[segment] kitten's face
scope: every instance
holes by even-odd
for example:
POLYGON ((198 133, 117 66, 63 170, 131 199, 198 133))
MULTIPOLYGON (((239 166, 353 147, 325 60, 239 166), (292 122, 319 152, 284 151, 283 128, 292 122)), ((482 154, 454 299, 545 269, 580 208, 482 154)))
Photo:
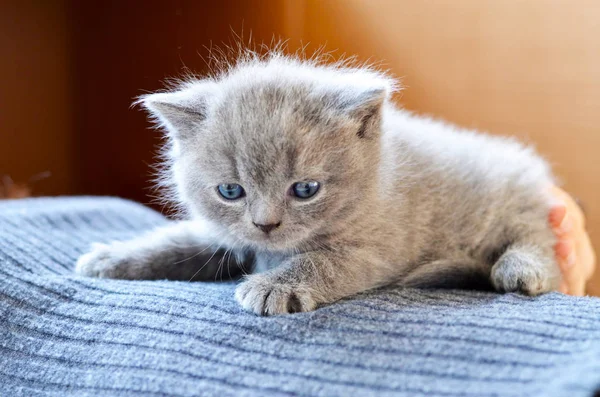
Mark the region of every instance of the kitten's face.
POLYGON ((195 214, 207 218, 220 227, 235 242, 258 249, 271 250, 298 250, 326 242, 326 236, 334 234, 354 219, 359 212, 365 210, 364 202, 376 194, 379 158, 379 120, 382 105, 388 90, 370 82, 381 83, 376 76, 363 72, 357 75, 333 70, 270 62, 243 69, 218 81, 197 82, 173 93, 149 95, 142 102, 168 129, 174 143, 171 169, 180 200, 195 214))
POLYGON ((226 230, 230 236, 242 243, 261 249, 280 250, 299 248, 305 243, 313 242, 316 237, 333 231, 351 218, 357 207, 368 194, 374 179, 373 165, 377 164, 378 140, 360 138, 357 134, 361 124, 340 113, 324 110, 318 98, 300 100, 301 96, 291 97, 278 89, 257 91, 252 90, 237 92, 225 98, 203 125, 203 131, 182 142, 180 155, 174 169, 179 173, 178 180, 191 206, 198 212, 226 230))

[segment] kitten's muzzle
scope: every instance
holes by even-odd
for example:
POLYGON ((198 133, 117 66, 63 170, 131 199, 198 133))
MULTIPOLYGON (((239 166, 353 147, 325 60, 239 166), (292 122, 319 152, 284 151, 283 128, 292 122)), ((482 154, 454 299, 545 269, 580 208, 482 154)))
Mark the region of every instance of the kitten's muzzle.
POLYGON ((273 230, 277 228, 281 225, 281 222, 276 222, 278 223, 262 224, 253 223, 254 225, 255 226, 266 234, 268 234, 273 230))

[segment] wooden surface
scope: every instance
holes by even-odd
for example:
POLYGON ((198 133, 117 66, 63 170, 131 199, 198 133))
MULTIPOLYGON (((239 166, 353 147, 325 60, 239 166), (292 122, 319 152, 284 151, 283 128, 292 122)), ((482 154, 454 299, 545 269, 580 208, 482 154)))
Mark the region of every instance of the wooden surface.
POLYGON ((151 165, 156 162, 157 149, 161 142, 159 132, 151 129, 144 112, 138 108, 130 108, 136 96, 163 88, 165 79, 181 76, 188 69, 196 73, 206 73, 210 47, 231 41, 235 34, 249 36, 250 29, 256 40, 270 41, 273 29, 266 21, 281 21, 282 11, 275 6, 255 5, 242 0, 230 0, 215 2, 144 0, 110 1, 99 3, 73 0, 72 5, 73 57, 76 72, 75 107, 78 142, 78 188, 87 194, 116 195, 149 204, 154 203, 151 179, 154 171, 151 165))
POLYGON ((0 185, 3 175, 9 175, 17 182, 26 182, 30 177, 49 170, 53 174, 50 179, 40 181, 34 185, 36 193, 50 195, 73 193, 75 189, 75 152, 73 142, 74 134, 72 122, 70 67, 66 2, 58 0, 53 2, 15 1, 0 1, 0 185))
MULTIPOLYGON (((381 0, 287 1, 287 33, 295 40, 313 43, 327 43, 327 49, 338 49, 336 53, 356 54, 363 60, 383 60, 385 66, 402 79, 405 89, 398 99, 406 108, 435 115, 464 126, 476 128, 499 134, 512 134, 534 145, 549 160, 568 191, 582 200, 586 208, 589 230, 596 247, 600 247, 600 2, 595 0, 512 0, 508 1, 474 0, 387 1, 381 0)), ((600 295, 600 271, 589 286, 590 293, 600 295)))

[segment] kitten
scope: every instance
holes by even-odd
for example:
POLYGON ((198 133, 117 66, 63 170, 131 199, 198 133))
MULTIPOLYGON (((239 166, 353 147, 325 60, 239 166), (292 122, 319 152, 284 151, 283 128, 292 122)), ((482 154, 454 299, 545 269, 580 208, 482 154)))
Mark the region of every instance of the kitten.
POLYGON ((482 135, 398 109, 389 101, 396 82, 371 68, 353 68, 297 59, 274 53, 266 58, 248 56, 215 77, 189 81, 170 91, 143 96, 139 101, 168 133, 166 180, 172 182, 174 194, 189 218, 129 241, 95 245, 92 251, 79 259, 75 271, 86 276, 126 279, 151 279, 210 280, 230 269, 230 262, 255 271, 238 286, 234 297, 247 310, 264 315, 310 311, 316 307, 365 290, 391 284, 406 286, 460 286, 470 282, 487 282, 499 291, 517 291, 534 296, 555 289, 560 276, 553 252, 554 238, 547 221, 551 200, 548 189, 554 180, 546 163, 531 150, 510 139, 482 135))

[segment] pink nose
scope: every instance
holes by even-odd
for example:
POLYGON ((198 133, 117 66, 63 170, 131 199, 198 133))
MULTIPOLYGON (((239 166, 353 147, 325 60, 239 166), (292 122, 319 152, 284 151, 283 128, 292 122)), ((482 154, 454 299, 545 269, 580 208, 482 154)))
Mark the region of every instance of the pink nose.
POLYGON ((277 222, 279 223, 264 224, 260 224, 254 223, 255 226, 262 231, 267 234, 268 234, 273 230, 280 226, 281 224, 281 222, 277 222))

